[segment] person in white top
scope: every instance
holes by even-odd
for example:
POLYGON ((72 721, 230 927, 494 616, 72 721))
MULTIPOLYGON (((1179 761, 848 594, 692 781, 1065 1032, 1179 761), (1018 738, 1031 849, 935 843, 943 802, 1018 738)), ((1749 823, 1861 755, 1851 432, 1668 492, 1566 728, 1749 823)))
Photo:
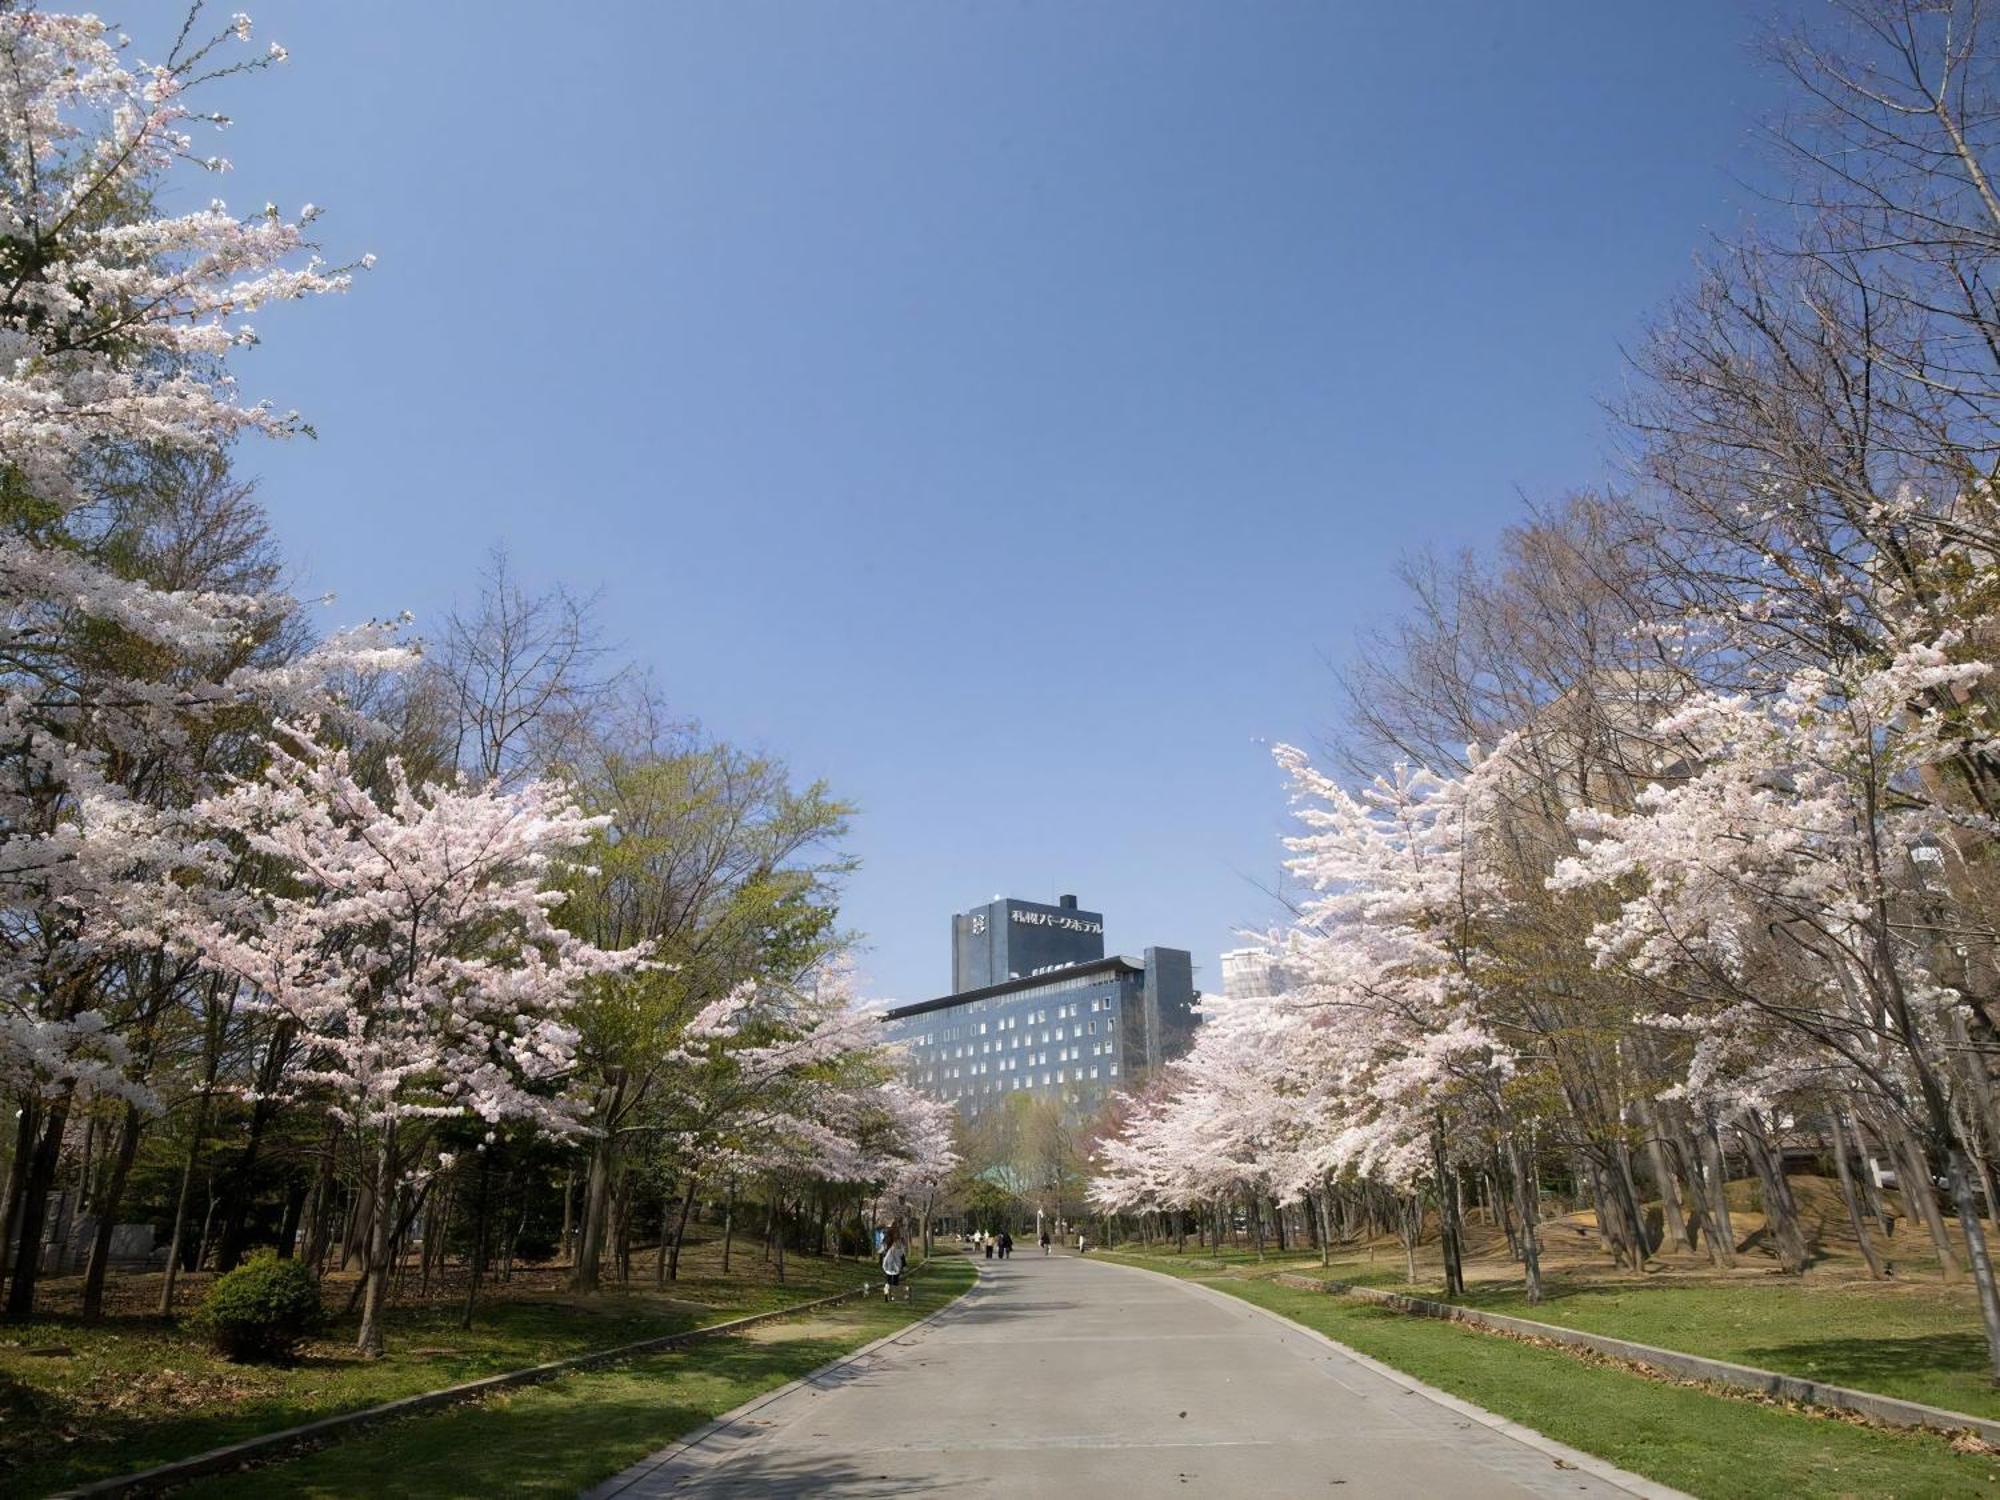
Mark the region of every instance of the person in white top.
POLYGON ((905 1302, 910 1298, 909 1288, 903 1284, 902 1279, 907 1257, 906 1247, 898 1226, 892 1225, 886 1230, 881 1265, 885 1278, 884 1294, 886 1300, 894 1296, 899 1289, 905 1302))

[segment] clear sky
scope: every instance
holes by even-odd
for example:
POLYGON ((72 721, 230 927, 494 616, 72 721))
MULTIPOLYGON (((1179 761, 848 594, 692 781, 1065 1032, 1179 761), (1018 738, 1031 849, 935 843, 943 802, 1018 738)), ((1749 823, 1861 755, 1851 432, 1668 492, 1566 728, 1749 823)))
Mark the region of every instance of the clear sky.
POLYGON ((380 260, 345 301, 265 314, 245 384, 307 414, 319 440, 245 453, 308 588, 340 591, 329 625, 407 607, 424 623, 470 586, 484 548, 504 542, 529 578, 601 590, 610 633, 715 734, 770 750, 859 803, 849 905, 874 994, 922 999, 949 986, 948 914, 999 893, 1046 899, 1069 890, 1106 915, 1110 947, 1189 946, 1206 984, 1237 927, 1269 921, 1285 807, 1267 743, 1320 737, 1338 713, 1329 668, 1396 605, 1393 564, 1412 548, 1481 545, 1532 496, 1603 478, 1609 444, 1597 403, 1624 379, 1620 354, 1708 236, 1738 224, 1752 128, 1777 102, 1739 0, 1349 3, 1045 0, 528 4, 290 0, 252 8, 292 62, 230 95, 231 205, 321 203, 327 247, 380 260))

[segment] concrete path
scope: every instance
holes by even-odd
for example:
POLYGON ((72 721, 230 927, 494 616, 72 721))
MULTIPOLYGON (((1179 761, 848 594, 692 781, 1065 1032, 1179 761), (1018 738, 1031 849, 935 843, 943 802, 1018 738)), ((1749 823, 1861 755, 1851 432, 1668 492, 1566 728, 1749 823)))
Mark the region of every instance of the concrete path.
POLYGON ((1065 1256, 1046 1258, 1033 1251, 1008 1262, 979 1262, 980 1285, 931 1319, 746 1406, 589 1492, 588 1500, 750 1497, 1101 1496, 1130 1500, 1175 1493, 1282 1500, 1292 1497, 1595 1497, 1674 1494, 1416 1384, 1239 1299, 1136 1269, 1065 1256))

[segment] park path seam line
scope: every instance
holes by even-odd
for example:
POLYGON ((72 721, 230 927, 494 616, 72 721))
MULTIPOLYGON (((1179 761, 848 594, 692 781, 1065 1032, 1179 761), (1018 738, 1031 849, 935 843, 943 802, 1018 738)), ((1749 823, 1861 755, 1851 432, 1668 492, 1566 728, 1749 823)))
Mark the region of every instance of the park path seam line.
POLYGON ((1454 1396, 1388 1364, 1378 1361, 1323 1333, 1251 1301, 1166 1272, 1106 1259, 1098 1264, 1157 1277, 1227 1308, 1246 1308, 1335 1351, 1395 1385, 1644 1500, 1694 1500, 1687 1494, 1548 1437, 1532 1428, 1454 1396))

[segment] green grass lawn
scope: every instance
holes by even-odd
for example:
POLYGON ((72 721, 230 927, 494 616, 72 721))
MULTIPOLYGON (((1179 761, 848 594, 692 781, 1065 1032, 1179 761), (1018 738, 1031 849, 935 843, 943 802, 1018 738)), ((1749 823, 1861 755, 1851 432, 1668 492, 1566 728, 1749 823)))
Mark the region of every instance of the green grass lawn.
POLYGON ((879 1297, 601 1371, 578 1374, 430 1416, 411 1418, 290 1462, 193 1485, 179 1493, 202 1500, 258 1500, 276 1493, 305 1500, 351 1500, 356 1497, 571 1497, 737 1405, 934 1311, 962 1292, 975 1278, 968 1261, 943 1255, 913 1279, 912 1303, 885 1304, 879 1297))
MULTIPOLYGON (((655 1293, 645 1266, 631 1288, 611 1287, 594 1299, 563 1293, 559 1268, 530 1268, 482 1302, 471 1331, 459 1330, 457 1301, 396 1308, 391 1315, 388 1355, 373 1362, 352 1355, 353 1320, 342 1320, 291 1368, 240 1366, 221 1360, 185 1328, 133 1311, 88 1326, 62 1313, 63 1283, 55 1282, 50 1302, 58 1310, 23 1327, 0 1327, 0 1493, 32 1495, 182 1457, 255 1434, 504 1371, 810 1300, 872 1279, 872 1263, 789 1256, 783 1286, 756 1251, 739 1243, 726 1278, 714 1244, 689 1247, 679 1281, 655 1293)), ((151 1299, 144 1284, 127 1287, 116 1305, 144 1308, 151 1299)), ((337 1307, 340 1288, 330 1286, 328 1302, 337 1307)))
MULTIPOLYGON (((1737 1271, 1719 1274, 1688 1255, 1671 1258, 1643 1277, 1615 1269, 1556 1224, 1545 1228, 1546 1299, 1538 1307, 1527 1304, 1517 1266, 1488 1230, 1489 1252, 1470 1260, 1464 1305, 1885 1394, 2000 1420, 2000 1392, 1990 1379, 1976 1296, 1966 1283, 1943 1285, 1919 1233, 1906 1226, 1891 1242, 1899 1275, 1888 1283, 1869 1280, 1857 1254, 1834 1242, 1803 1279, 1782 1275, 1765 1257, 1746 1252, 1737 1271)), ((1183 1258, 1168 1250, 1158 1259, 1199 1271, 1221 1261, 1237 1274, 1271 1276, 1283 1270, 1444 1301, 1435 1243, 1421 1248, 1416 1284, 1408 1283, 1407 1261, 1399 1246, 1378 1244, 1373 1249, 1341 1247, 1324 1269, 1314 1253, 1267 1254, 1262 1261, 1248 1247, 1226 1246, 1218 1253, 1191 1245, 1183 1258)), ((1824 1182, 1799 1177, 1794 1184, 1807 1203, 1827 1197, 1824 1182)))
MULTIPOLYGON (((1273 1310, 1428 1383, 1616 1464, 1709 1500, 1760 1500, 1764 1497, 1931 1497, 2000 1496, 2000 1461, 1957 1452, 1942 1437, 1889 1432, 1661 1381, 1457 1325, 1395 1313, 1358 1300, 1280 1286, 1255 1275, 1182 1271, 1177 1273, 1273 1310)), ((1135 1264, 1177 1272, 1170 1256, 1128 1258, 1135 1264)))
POLYGON ((1831 1287, 1773 1279, 1769 1284, 1681 1285, 1630 1288, 1557 1285, 1540 1307, 1528 1305, 1517 1288, 1470 1288, 1463 1301, 1471 1306, 1909 1399, 1987 1417, 2000 1418, 2000 1395, 1987 1372, 1986 1346, 1969 1295, 1933 1284, 1879 1288, 1863 1283, 1831 1287))

